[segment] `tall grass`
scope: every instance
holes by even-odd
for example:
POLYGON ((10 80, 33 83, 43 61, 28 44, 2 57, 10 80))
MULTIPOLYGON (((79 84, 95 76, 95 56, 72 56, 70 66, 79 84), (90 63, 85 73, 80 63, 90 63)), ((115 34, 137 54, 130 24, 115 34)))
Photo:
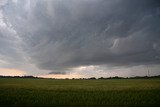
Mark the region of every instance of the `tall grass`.
POLYGON ((160 79, 138 79, 130 80, 132 79, 112 80, 62 80, 40 79, 27 79, 17 78, 19 79, 11 78, 1 78, 0 81, 0 107, 36 107, 34 106, 41 107, 76 107, 74 106, 83 107, 104 107, 127 106, 137 107, 148 106, 152 107, 153 106, 160 106, 160 79))

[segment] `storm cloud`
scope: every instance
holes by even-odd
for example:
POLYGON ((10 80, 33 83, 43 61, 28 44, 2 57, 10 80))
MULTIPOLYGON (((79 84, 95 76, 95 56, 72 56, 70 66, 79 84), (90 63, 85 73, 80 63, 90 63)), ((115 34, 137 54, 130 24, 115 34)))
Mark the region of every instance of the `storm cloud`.
MULTIPOLYGON (((83 66, 103 66, 105 65, 114 67, 121 66, 129 67, 135 66, 160 64, 160 4, 159 0, 1 0, 0 5, 0 63, 7 63, 12 62, 15 64, 8 64, 7 66, 18 66, 22 64, 30 63, 33 64, 40 69, 51 70, 54 75, 58 73, 63 74, 73 68, 83 66)), ((6 64, 2 65, 6 67, 6 64)))

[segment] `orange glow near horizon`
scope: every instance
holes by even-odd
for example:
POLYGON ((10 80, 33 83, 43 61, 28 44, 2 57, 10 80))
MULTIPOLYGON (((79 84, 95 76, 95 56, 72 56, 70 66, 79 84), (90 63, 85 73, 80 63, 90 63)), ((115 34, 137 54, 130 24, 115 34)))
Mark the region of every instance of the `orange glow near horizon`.
POLYGON ((67 79, 78 78, 83 78, 84 76, 85 75, 81 75, 76 73, 73 73, 69 74, 53 74, 41 75, 37 77, 47 78, 51 78, 62 79, 69 78, 67 79))
POLYGON ((22 76, 26 74, 26 72, 18 69, 4 68, 0 68, 0 75, 7 76, 22 76))

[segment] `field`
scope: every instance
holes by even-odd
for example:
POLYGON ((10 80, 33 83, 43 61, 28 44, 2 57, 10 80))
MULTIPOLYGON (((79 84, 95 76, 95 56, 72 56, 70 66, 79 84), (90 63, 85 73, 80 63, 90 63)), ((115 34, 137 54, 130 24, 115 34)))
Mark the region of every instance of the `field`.
POLYGON ((132 107, 151 107, 158 106, 160 107, 160 79, 119 79, 97 80, 63 80, 43 79, 39 79, 19 78, 0 78, 0 107, 56 107, 92 107, 115 107, 119 106, 132 107))

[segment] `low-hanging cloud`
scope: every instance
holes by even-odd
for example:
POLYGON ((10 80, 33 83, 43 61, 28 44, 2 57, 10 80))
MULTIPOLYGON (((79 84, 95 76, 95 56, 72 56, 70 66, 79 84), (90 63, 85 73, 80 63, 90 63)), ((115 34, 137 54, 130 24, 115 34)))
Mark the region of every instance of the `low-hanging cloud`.
POLYGON ((14 53, 9 53, 5 56, 8 58, 14 54, 18 56, 13 60, 27 61, 34 64, 41 69, 51 70, 55 71, 54 75, 60 69, 63 73, 67 70, 78 66, 97 65, 124 66, 130 66, 152 64, 160 64, 160 2, 157 0, 136 0, 132 1, 126 0, 14 0, 10 1, 4 2, 0 9, 3 15, 3 19, 5 24, 9 23, 13 26, 9 30, 13 30, 17 33, 15 34, 10 33, 8 37, 2 35, 6 35, 1 26, 0 33, 0 48, 5 48, 3 51, 0 49, 0 55, 11 51, 14 53), (9 41, 13 34, 17 36, 16 41, 18 42, 9 41), (9 44, 13 43, 14 45, 9 44))

